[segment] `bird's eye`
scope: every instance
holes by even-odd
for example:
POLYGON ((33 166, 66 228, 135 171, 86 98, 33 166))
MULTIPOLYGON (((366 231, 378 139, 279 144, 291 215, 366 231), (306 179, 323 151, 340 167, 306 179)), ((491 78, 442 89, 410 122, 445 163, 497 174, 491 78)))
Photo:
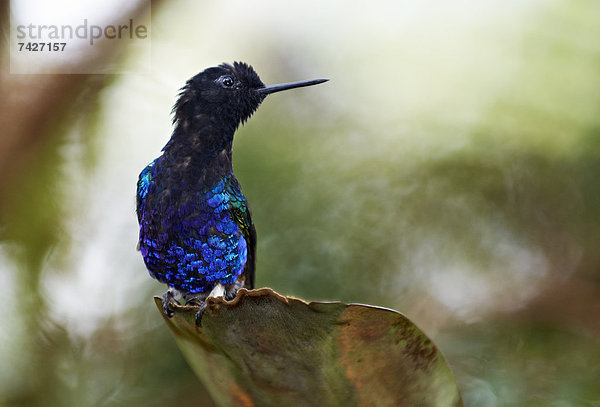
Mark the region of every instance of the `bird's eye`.
POLYGON ((226 76, 222 78, 222 84, 226 87, 230 87, 234 85, 234 81, 232 77, 230 76, 226 76))

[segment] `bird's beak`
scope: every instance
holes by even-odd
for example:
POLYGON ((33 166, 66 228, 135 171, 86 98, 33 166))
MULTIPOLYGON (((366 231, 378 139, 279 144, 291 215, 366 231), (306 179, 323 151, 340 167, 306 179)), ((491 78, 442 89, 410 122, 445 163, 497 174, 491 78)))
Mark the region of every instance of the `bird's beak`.
POLYGON ((327 81, 330 79, 313 79, 315 80, 310 80, 295 82, 279 84, 269 86, 256 90, 261 94, 266 95, 277 92, 301 87, 310 86, 322 83, 327 81))

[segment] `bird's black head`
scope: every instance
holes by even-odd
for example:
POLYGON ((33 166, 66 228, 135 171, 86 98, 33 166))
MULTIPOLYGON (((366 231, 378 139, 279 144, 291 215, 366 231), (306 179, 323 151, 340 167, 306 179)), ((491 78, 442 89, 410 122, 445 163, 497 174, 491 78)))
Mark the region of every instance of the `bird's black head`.
POLYGON ((174 107, 174 122, 185 129, 196 127, 206 121, 219 122, 234 131, 237 126, 247 120, 266 96, 256 91, 264 86, 258 75, 251 66, 236 61, 233 65, 225 64, 209 68, 191 78, 181 90, 178 101, 174 107))
POLYGON ((327 80, 322 79, 284 84, 265 87, 259 76, 250 65, 242 62, 234 62, 233 66, 225 63, 215 67, 208 68, 190 79, 181 90, 178 100, 174 107, 174 124, 183 131, 194 131, 205 125, 215 126, 232 135, 236 128, 250 117, 268 94, 297 87, 313 85, 327 80))

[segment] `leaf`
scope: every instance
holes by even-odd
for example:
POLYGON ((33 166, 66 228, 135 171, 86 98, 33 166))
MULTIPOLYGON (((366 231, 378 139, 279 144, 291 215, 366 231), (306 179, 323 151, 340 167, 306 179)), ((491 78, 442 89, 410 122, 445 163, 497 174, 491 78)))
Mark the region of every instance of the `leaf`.
POLYGON ((221 297, 208 299, 200 328, 193 322, 197 307, 175 306, 173 318, 168 318, 162 314, 162 299, 155 297, 156 305, 171 329, 184 356, 219 406, 462 406, 462 401, 452 373, 443 356, 429 338, 403 315, 393 310, 365 305, 334 302, 305 302, 298 299, 282 296, 268 288, 253 290, 240 289, 235 299, 227 303, 221 297))

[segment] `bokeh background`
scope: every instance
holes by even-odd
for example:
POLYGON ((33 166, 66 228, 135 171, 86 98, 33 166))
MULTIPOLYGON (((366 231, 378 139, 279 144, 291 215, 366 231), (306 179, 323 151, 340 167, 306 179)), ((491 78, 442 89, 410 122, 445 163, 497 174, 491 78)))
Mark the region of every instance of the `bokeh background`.
MULTIPOLYGON (((178 0, 151 2, 152 63, 148 73, 138 73, 140 56, 106 46, 90 60, 134 73, 107 75, 10 75, 8 68, 10 2, 1 0, 2 60, 0 91, 0 383, 0 406, 213 406, 212 402, 181 356, 151 300, 166 288, 148 277, 136 247, 135 186, 139 171, 159 153, 171 134, 170 113, 178 88, 198 71, 225 61, 243 60, 252 64, 266 84, 322 77, 332 78, 322 86, 270 96, 236 136, 234 158, 235 172, 252 207, 259 238, 257 284, 310 300, 339 300, 391 307, 405 313, 439 345, 454 371, 467 406, 600 406, 600 3, 594 0, 446 1, 308 1, 292 3, 263 0, 214 2, 178 0)), ((124 9, 118 2, 87 1, 91 13, 100 6, 117 17, 124 9)), ((146 1, 130 1, 128 13, 150 12, 146 1)), ((56 1, 53 13, 69 10, 69 1, 56 1)))

